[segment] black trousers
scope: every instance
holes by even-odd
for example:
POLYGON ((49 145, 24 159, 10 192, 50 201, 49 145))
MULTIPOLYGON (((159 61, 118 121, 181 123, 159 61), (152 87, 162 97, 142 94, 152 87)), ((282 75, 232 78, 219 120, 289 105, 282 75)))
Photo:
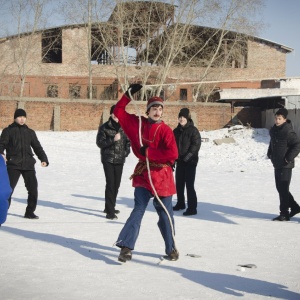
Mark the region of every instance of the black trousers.
POLYGON ((197 197, 194 185, 196 173, 196 165, 189 164, 182 162, 177 162, 175 175, 177 194, 177 202, 178 206, 185 207, 185 198, 184 191, 185 193, 185 188, 186 186, 187 194, 187 203, 188 209, 192 211, 197 209, 197 197))
POLYGON ((291 180, 292 174, 292 169, 290 168, 284 168, 280 169, 275 169, 274 171, 276 188, 279 194, 280 204, 279 208, 280 210, 280 214, 285 216, 289 216, 289 209, 296 210, 294 209, 300 208, 298 204, 294 199, 293 195, 290 193, 289 188, 291 180))
POLYGON ((103 166, 106 179, 105 196, 105 209, 107 214, 114 214, 115 207, 116 203, 116 199, 118 194, 118 191, 120 186, 123 169, 123 164, 114 164, 106 162, 103 162, 103 166))
POLYGON ((8 168, 8 172, 10 183, 12 190, 12 192, 8 201, 9 201, 9 207, 11 203, 11 197, 20 177, 22 174, 22 176, 24 180, 25 186, 28 192, 28 196, 27 203, 26 213, 33 213, 35 210, 37 205, 38 193, 38 184, 36 176, 36 171, 34 170, 18 170, 10 168, 8 168))

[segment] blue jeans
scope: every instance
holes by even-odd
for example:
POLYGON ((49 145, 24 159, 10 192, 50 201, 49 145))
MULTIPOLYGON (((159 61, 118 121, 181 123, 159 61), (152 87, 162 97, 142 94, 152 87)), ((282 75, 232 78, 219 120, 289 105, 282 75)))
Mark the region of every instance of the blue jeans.
MULTIPOLYGON (((116 246, 121 247, 126 247, 133 250, 140 231, 141 222, 150 199, 154 197, 153 196, 150 191, 142 187, 136 187, 134 194, 134 208, 120 233, 117 241, 116 246)), ((156 210, 159 217, 158 223, 157 223, 165 243, 165 250, 166 254, 170 254, 175 247, 172 235, 172 231, 169 220, 168 216, 159 202, 155 197, 153 204, 156 210)), ((166 208, 171 218, 173 226, 174 227, 173 211, 172 206, 172 195, 167 197, 160 197, 160 199, 166 208)))

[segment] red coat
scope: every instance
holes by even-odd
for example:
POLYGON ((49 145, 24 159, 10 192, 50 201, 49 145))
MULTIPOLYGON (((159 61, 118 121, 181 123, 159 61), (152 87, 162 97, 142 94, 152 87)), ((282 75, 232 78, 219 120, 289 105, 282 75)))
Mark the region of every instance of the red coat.
MULTIPOLYGON (((147 145, 147 155, 150 165, 150 171, 152 182, 158 195, 163 197, 170 196, 176 193, 176 190, 173 173, 172 166, 178 157, 178 152, 176 142, 172 129, 162 121, 157 123, 150 123, 147 118, 142 116, 141 119, 142 124, 141 128, 143 145, 147 145)), ((135 168, 132 185, 135 187, 143 187, 154 193, 150 184, 147 167, 145 166, 146 158, 140 153, 139 126, 139 117, 133 114, 127 113, 125 109, 130 100, 125 94, 118 102, 114 110, 115 116, 119 119, 119 123, 130 140, 133 153, 135 154, 139 161, 135 168)))

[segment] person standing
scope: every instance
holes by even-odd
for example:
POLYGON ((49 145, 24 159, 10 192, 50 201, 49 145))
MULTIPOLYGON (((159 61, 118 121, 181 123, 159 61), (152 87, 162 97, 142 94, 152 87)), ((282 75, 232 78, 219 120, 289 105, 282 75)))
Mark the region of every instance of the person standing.
POLYGON ((14 114, 14 122, 2 131, 0 139, 0 154, 4 155, 4 151, 6 152, 7 168, 11 189, 12 187, 12 192, 8 200, 10 207, 11 201, 11 197, 21 175, 23 177, 28 194, 27 205, 24 218, 33 219, 38 219, 39 217, 34 213, 36 209, 38 197, 38 185, 35 168, 36 161, 33 154, 32 149, 41 162, 41 166, 45 167, 49 165, 48 158, 39 141, 34 130, 31 129, 25 124, 27 119, 25 110, 21 109, 17 109, 14 114))
POLYGON ((120 211, 115 209, 117 195, 120 186, 124 163, 126 158, 130 152, 130 142, 120 125, 118 118, 114 114, 115 105, 113 105, 110 110, 110 116, 109 120, 99 127, 96 139, 96 144, 101 150, 101 160, 106 178, 105 197, 105 207, 104 211, 106 214, 106 218, 112 220, 117 218, 116 213, 117 215, 120 211))
POLYGON ((146 209, 150 199, 154 198, 153 204, 159 217, 158 224, 161 233, 165 243, 165 248, 166 258, 170 260, 178 260, 179 254, 174 243, 172 231, 172 226, 174 229, 174 223, 172 205, 172 195, 176 193, 173 171, 172 167, 178 155, 175 139, 171 128, 161 120, 164 104, 162 99, 158 97, 151 97, 147 102, 147 106, 146 113, 148 118, 127 113, 125 109, 131 100, 129 94, 129 90, 132 95, 139 91, 143 86, 139 84, 132 84, 129 89, 117 103, 114 112, 118 118, 121 125, 131 142, 132 151, 139 160, 132 176, 132 184, 135 189, 134 194, 134 207, 131 213, 119 235, 116 246, 121 248, 118 260, 124 262, 131 260, 136 241, 138 237, 142 220, 146 209), (155 191, 169 214, 171 222, 166 212, 155 195, 155 191), (149 178, 146 157, 148 158, 151 180, 149 178), (140 144, 140 132, 143 146, 140 144), (141 130, 138 129, 141 124, 141 130))
POLYGON ((292 170, 295 165, 294 159, 300 153, 300 141, 292 127, 291 121, 287 119, 288 111, 284 108, 280 108, 275 114, 275 123, 270 130, 270 140, 267 155, 273 164, 276 188, 279 194, 280 204, 279 208, 280 212, 279 216, 273 218, 273 221, 289 221, 291 217, 292 217, 300 212, 300 207, 289 190, 292 174, 292 170))
POLYGON ((8 200, 11 193, 11 189, 9 181, 5 159, 1 154, 0 156, 0 226, 6 221, 8 208, 8 200))
POLYGON ((195 215, 197 214, 197 197, 194 185, 196 173, 196 169, 198 162, 198 155, 201 145, 201 136, 199 130, 194 125, 188 108, 182 108, 178 115, 178 126, 173 130, 178 148, 179 156, 176 162, 176 168, 175 175, 177 194, 177 204, 173 208, 174 212, 185 209, 185 186, 187 191, 187 209, 183 214, 184 216, 195 215))

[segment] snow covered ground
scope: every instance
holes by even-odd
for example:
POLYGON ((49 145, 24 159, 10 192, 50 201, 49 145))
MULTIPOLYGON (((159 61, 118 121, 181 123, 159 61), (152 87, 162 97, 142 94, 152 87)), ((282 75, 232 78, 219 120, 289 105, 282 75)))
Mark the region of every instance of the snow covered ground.
MULTIPOLYGON (((16 299, 201 299, 290 299, 300 299, 300 241, 299 237, 300 215, 295 216, 290 222, 274 222, 270 220, 278 214, 279 199, 275 186, 271 162, 266 157, 269 138, 267 129, 249 129, 238 127, 233 130, 225 129, 201 133, 202 137, 209 138, 209 142, 203 142, 197 171, 196 186, 198 197, 198 216, 182 217, 182 211, 175 213, 176 242, 181 257, 177 262, 159 261, 164 252, 164 244, 157 226, 157 215, 151 202, 146 212, 133 256, 133 260, 124 264, 118 262, 119 249, 113 245, 133 206, 133 189, 129 180, 137 159, 131 154, 127 160, 116 206, 121 212, 118 220, 108 221, 103 214, 105 181, 98 148, 95 143, 96 131, 80 132, 36 132, 49 158, 50 164, 48 168, 36 167, 39 184, 39 200, 36 212, 40 220, 23 219, 26 203, 26 190, 21 177, 14 194, 6 223, 0 228, 0 296, 1 300, 16 299), (216 145, 212 141, 226 136, 235 138, 236 143, 216 145), (239 268, 239 264, 255 264, 256 268, 239 268)), ((300 202, 300 158, 297 158, 290 189, 296 200, 300 202)))

